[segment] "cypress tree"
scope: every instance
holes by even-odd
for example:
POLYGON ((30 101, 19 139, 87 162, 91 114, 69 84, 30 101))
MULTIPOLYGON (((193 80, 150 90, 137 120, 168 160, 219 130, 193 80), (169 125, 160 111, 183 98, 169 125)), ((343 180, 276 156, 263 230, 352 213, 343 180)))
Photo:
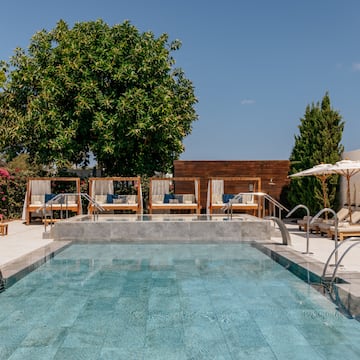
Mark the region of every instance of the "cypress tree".
MULTIPOLYGON (((344 149, 341 142, 344 125, 342 118, 338 111, 333 110, 331 107, 329 94, 327 92, 321 102, 307 106, 305 112, 304 117, 300 119, 299 134, 295 136, 295 143, 290 158, 290 175, 322 163, 334 163, 341 159, 341 155, 344 149)), ((292 178, 289 186, 288 199, 290 205, 293 206, 300 204, 306 205, 313 214, 323 208, 323 196, 320 178, 313 176, 308 176, 300 178, 292 178)), ((328 201, 327 202, 331 208, 336 208, 336 195, 339 183, 339 175, 332 175, 326 180, 328 201)))

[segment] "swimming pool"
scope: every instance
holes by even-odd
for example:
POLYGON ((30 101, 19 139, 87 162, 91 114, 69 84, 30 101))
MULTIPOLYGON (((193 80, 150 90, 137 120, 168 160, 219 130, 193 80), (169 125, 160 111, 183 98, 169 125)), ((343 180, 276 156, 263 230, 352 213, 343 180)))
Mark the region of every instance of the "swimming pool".
POLYGON ((360 348, 358 341, 360 323, 343 317, 330 302, 315 290, 249 244, 243 243, 229 244, 74 244, 0 294, 0 359, 167 359, 339 359, 360 359, 360 348))

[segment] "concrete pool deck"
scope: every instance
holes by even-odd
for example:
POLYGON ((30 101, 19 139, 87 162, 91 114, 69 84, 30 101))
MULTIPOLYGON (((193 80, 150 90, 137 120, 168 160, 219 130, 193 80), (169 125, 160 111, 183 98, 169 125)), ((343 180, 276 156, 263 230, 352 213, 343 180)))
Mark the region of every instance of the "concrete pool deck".
MULTIPOLYGON (((68 246, 72 242, 68 241, 55 241, 51 239, 43 238, 44 226, 40 224, 32 225, 26 225, 20 220, 15 220, 8 223, 8 235, 4 236, 0 236, 0 269, 3 277, 7 282, 7 286, 12 284, 33 268, 35 268, 53 256, 64 247, 68 246)), ((263 247, 269 250, 274 258, 282 257, 317 275, 321 276, 325 262, 334 248, 334 241, 316 234, 310 234, 309 244, 309 249, 312 254, 303 254, 306 249, 306 233, 298 230, 297 224, 289 223, 287 227, 290 233, 292 245, 288 246, 282 245, 282 239, 280 234, 275 230, 270 241, 259 240, 259 244, 263 247)), ((352 308, 354 303, 359 303, 359 311, 354 311, 360 314, 360 245, 353 248, 347 255, 342 262, 343 266, 338 271, 338 277, 344 279, 346 283, 337 285, 341 293, 344 292, 343 297, 347 297, 352 303, 352 308)), ((352 245, 352 242, 347 242, 339 252, 339 258, 348 247, 352 245)), ((329 267, 329 272, 333 272, 333 268, 329 267)))

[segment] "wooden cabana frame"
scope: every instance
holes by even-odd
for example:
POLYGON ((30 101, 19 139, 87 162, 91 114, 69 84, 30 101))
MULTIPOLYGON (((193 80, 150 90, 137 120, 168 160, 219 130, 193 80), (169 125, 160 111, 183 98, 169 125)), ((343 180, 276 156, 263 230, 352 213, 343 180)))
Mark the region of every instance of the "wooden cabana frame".
POLYGON ((255 216, 259 216, 261 213, 261 203, 260 198, 255 194, 261 192, 261 177, 211 177, 209 180, 208 187, 207 212, 211 215, 215 212, 222 209, 226 206, 226 202, 224 202, 224 195, 235 195, 243 192, 242 201, 237 203, 232 203, 232 211, 249 213, 255 216))
MULTIPOLYGON (((142 200, 141 179, 139 175, 138 177, 103 177, 89 178, 89 196, 106 211, 133 211, 138 214, 142 214, 142 200), (125 184, 127 182, 133 183, 133 185, 128 187, 136 190, 136 194, 115 194, 116 190, 116 183, 121 183, 125 184), (117 199, 112 198, 112 202, 109 201, 109 195, 115 195, 117 199)), ((89 214, 96 212, 96 206, 90 203, 88 209, 89 214)))
POLYGON ((31 213, 40 213, 41 209, 45 213, 50 210, 55 211, 59 210, 62 211, 73 212, 78 215, 82 213, 80 190, 80 178, 74 177, 40 177, 36 178, 28 178, 27 184, 27 188, 24 207, 26 224, 30 224, 31 220, 31 213), (59 194, 53 192, 52 188, 55 183, 61 183, 63 182, 70 185, 73 183, 74 187, 73 195, 69 194, 63 199, 59 203, 51 201, 51 206, 46 205, 50 200, 46 201, 47 197, 51 198, 59 194))
POLYGON ((148 208, 150 215, 156 210, 162 211, 169 210, 188 210, 197 214, 200 214, 201 210, 200 197, 200 179, 193 177, 181 177, 163 178, 151 177, 150 179, 149 190, 149 203, 148 208))

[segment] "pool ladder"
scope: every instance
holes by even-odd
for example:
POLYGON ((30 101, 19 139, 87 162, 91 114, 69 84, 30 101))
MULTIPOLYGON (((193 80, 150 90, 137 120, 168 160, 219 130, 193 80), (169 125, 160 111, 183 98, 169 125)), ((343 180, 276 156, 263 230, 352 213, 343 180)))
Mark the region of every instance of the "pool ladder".
MULTIPOLYGON (((331 253, 328 258, 323 269, 323 271, 321 277, 323 283, 328 286, 329 289, 331 290, 333 286, 337 279, 336 276, 339 269, 345 256, 355 247, 360 244, 360 238, 356 237, 351 237, 349 238, 344 240, 337 245, 331 253), (339 259, 335 261, 334 265, 333 263, 334 269, 332 273, 331 276, 327 276, 327 270, 330 265, 330 262, 333 256, 337 254, 340 247, 352 241, 356 241, 354 243, 347 248, 339 259)), ((337 258, 337 256, 334 257, 337 258)))
POLYGON ((68 217, 68 209, 67 211, 68 197, 71 196, 78 196, 82 199, 86 200, 95 207, 97 211, 93 213, 94 219, 98 217, 100 211, 101 213, 105 209, 86 193, 62 193, 58 194, 44 204, 38 211, 43 211, 44 219, 45 233, 47 229, 47 223, 49 222, 51 227, 54 221, 53 217, 53 205, 56 204, 64 205, 64 209, 60 209, 61 215, 62 217, 62 212, 65 211, 65 219, 69 218, 68 217), (46 222, 47 210, 49 210, 51 215, 50 221, 47 221, 46 222))
POLYGON ((223 211, 228 214, 229 219, 232 219, 233 211, 232 205, 237 201, 241 200, 244 195, 258 196, 258 199, 262 199, 262 207, 258 206, 258 217, 265 217, 265 213, 266 205, 268 205, 269 212, 269 216, 277 216, 280 220, 282 216, 282 211, 290 212, 287 208, 267 193, 261 192, 242 192, 237 194, 224 205, 223 211), (261 211, 262 208, 262 213, 261 211))

